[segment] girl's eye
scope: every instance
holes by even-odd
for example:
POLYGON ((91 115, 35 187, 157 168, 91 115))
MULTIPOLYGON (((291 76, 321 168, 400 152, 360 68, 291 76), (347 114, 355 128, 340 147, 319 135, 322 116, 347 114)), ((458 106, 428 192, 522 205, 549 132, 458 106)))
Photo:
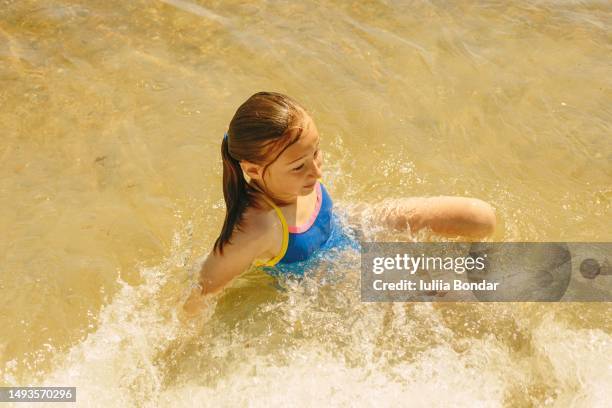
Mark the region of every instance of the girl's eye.
MULTIPOLYGON (((297 171, 301 170, 304 166, 304 163, 299 166, 292 169, 293 171, 297 171)), ((314 154, 315 159, 319 154, 320 152, 320 150, 318 147, 314 154)))

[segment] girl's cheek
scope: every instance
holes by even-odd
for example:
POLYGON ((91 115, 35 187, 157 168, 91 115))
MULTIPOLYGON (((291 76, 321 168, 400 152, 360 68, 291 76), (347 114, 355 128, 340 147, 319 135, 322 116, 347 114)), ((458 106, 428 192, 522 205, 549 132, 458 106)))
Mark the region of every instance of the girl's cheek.
POLYGON ((292 172, 288 175, 288 179, 289 179, 296 183, 301 183, 303 176, 301 173, 302 172, 292 172))

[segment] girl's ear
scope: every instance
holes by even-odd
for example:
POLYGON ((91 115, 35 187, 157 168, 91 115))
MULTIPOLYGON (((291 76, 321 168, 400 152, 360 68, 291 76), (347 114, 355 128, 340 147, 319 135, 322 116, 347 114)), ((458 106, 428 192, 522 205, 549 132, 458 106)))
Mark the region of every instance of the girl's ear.
POLYGON ((263 166, 258 165, 254 163, 244 160, 240 161, 240 165, 244 173, 251 179, 258 180, 262 180, 263 166))

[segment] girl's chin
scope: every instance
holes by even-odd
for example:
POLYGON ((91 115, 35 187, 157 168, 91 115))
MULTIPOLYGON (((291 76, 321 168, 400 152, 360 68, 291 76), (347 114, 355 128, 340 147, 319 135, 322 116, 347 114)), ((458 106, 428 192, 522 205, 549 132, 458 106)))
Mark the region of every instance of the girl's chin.
POLYGON ((314 189, 314 185, 309 187, 308 186, 304 186, 298 191, 298 195, 301 196, 309 195, 314 189))

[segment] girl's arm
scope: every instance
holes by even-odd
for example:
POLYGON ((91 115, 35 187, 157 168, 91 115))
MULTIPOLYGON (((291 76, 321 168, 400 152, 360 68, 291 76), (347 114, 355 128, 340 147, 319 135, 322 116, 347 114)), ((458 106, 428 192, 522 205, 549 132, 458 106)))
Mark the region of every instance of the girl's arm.
POLYGON ((494 208, 486 202, 476 198, 447 196, 433 196, 431 197, 416 197, 393 199, 388 199, 375 206, 370 206, 363 204, 353 207, 350 212, 351 219, 356 222, 362 222, 366 219, 391 229, 402 230, 410 229, 413 233, 423 228, 428 227, 437 234, 448 236, 463 236, 475 238, 480 238, 492 234, 496 225, 496 216, 494 208))
POLYGON ((231 243, 227 243, 223 249, 223 255, 213 251, 208 254, 202 265, 198 279, 200 287, 193 288, 183 307, 184 317, 193 317, 199 315, 205 306, 205 297, 210 294, 217 293, 237 277, 247 270, 256 258, 265 258, 270 251, 270 244, 276 242, 271 235, 272 230, 253 229, 246 228, 243 230, 235 230, 231 238, 231 243))

